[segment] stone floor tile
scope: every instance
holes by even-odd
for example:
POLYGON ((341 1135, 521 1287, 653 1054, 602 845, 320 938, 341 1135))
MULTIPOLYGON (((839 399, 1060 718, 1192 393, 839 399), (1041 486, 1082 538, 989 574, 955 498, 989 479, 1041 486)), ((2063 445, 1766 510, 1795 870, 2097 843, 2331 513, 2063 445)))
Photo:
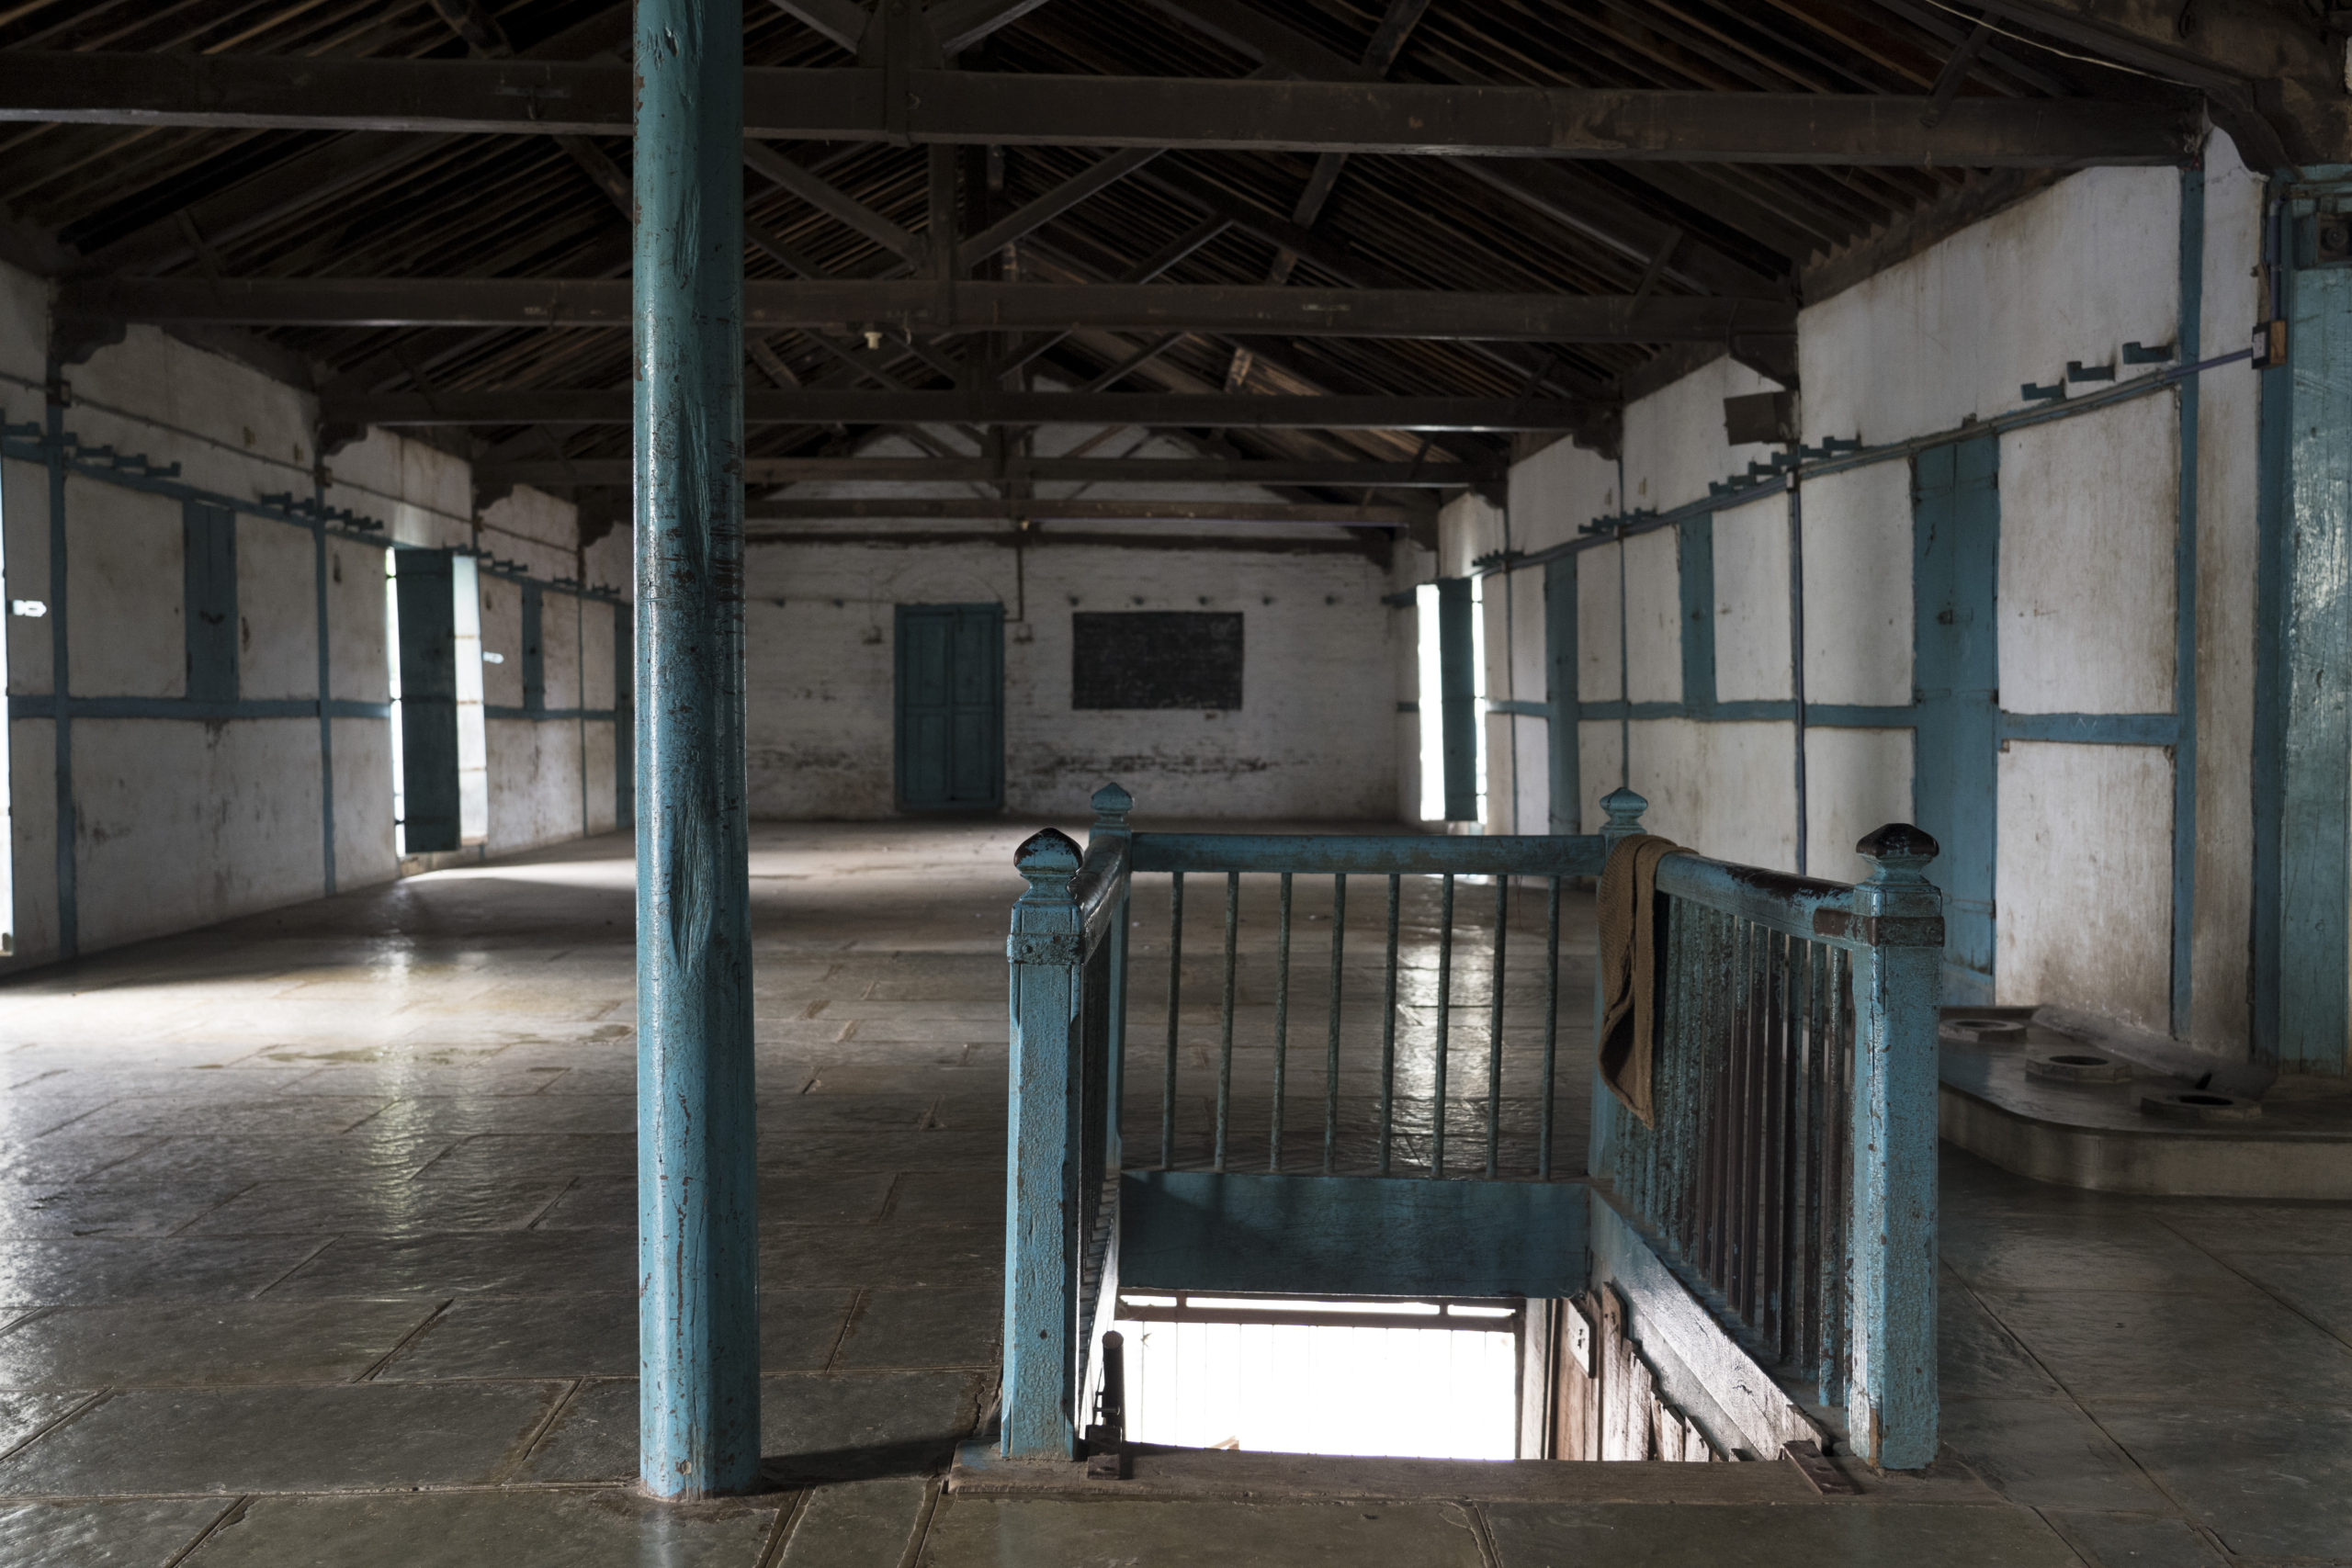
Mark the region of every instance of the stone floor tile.
POLYGON ((298 1181, 258 1182, 188 1225, 183 1234, 194 1235, 326 1235, 335 1233, 411 1235, 474 1231, 520 1230, 529 1225, 570 1190, 564 1181, 515 1184, 503 1180, 441 1180, 399 1179, 370 1183, 298 1181))
POLYGON ((70 1389, 347 1382, 361 1375, 430 1316, 436 1303, 429 1301, 284 1301, 274 1298, 230 1303, 75 1306, 51 1311, 0 1336, 0 1387, 70 1389))
POLYGON ((793 1092, 763 1091, 759 1104, 762 1134, 836 1132, 867 1128, 883 1131, 910 1131, 923 1127, 935 1097, 922 1094, 846 1094, 819 1095, 793 1092))
POLYGON ((382 1099, 455 1098, 509 1098, 544 1093, 566 1077, 569 1069, 556 1065, 505 1066, 488 1065, 487 1058, 476 1058, 481 1066, 420 1062, 388 1051, 383 1059, 364 1063, 335 1062, 321 1065, 279 1089, 288 1095, 372 1095, 382 1099))
POLYGON ((634 1092, 627 1094, 600 1094, 404 1098, 389 1102, 367 1125, 367 1130, 450 1142, 484 1134, 632 1135, 637 1123, 634 1092))
MULTIPOLYGON (((872 1170, 835 1171, 779 1168, 763 1173, 759 1184, 758 1209, 762 1224, 850 1224, 874 1220, 881 1214, 893 1180, 891 1172, 872 1170)), ((635 1179, 631 1177, 582 1180, 558 1201, 535 1229, 623 1228, 634 1231, 638 1223, 635 1179)))
POLYGON ((117 1100, 74 1122, 71 1130, 83 1136, 134 1137, 169 1135, 188 1127, 192 1113, 200 1114, 208 1136, 257 1139, 343 1134, 371 1119, 391 1102, 383 1098, 271 1095, 264 1098, 209 1096, 198 1099, 175 1095, 141 1096, 117 1100))
POLYGON ((1001 1228, 1003 1221, 1005 1181, 977 1179, 967 1171, 910 1171, 899 1179, 888 1214, 893 1223, 920 1224, 945 1223, 1001 1228))
POLYGON ((932 1096, 970 1094, 1004 1100, 1007 1085, 1001 1067, 927 1066, 912 1061, 866 1062, 834 1060, 821 1062, 803 1092, 812 1096, 842 1094, 917 1093, 932 1096))
MULTIPOLYGON (((77 1136, 72 1127, 33 1140, 10 1137, 0 1141, 0 1183, 59 1186, 93 1180, 99 1172, 117 1166, 162 1140, 130 1141, 119 1138, 77 1136)), ((144 1184, 140 1177, 126 1178, 123 1184, 135 1186, 144 1184)))
POLYGON ((2064 1399, 1946 1399, 1942 1403, 1940 1427, 1942 1439, 1989 1483, 2012 1501, 2033 1507, 2053 1506, 2115 1511, 2156 1511, 2167 1506, 2164 1496, 2126 1453, 2072 1402, 2064 1399))
POLYGON ((2199 1397, 2237 1402, 2252 1388, 2269 1388, 2290 1397, 2352 1405, 2352 1350, 2241 1280, 2233 1292, 2172 1295, 2069 1291, 1993 1292, 1985 1300, 1995 1314, 2078 1401, 2152 1398, 2170 1402, 2199 1397))
POLYGON ((532 1232, 409 1236, 345 1235, 338 1238, 274 1288, 273 1294, 286 1296, 548 1295, 567 1297, 595 1292, 634 1292, 635 1235, 610 1231, 532 1232))
POLYGON ((357 1133, 261 1138, 178 1134, 128 1147, 117 1144, 118 1158, 94 1170, 93 1177, 108 1186, 161 1185, 189 1188, 229 1185, 240 1187, 261 1180, 332 1180, 359 1183, 396 1179, 416 1173, 435 1160, 449 1145, 446 1140, 375 1136, 357 1133))
MULTIPOLYGON (((2190 1515, 2214 1530, 2231 1552, 2242 1556, 2344 1557, 2352 1547, 2352 1410, 2344 1403, 2222 1404, 2176 1399, 2165 1403, 2096 1404, 2091 1411, 2107 1429, 2190 1515)), ((2271 1384, 2283 1394, 2294 1384, 2271 1384)))
POLYGON ((2223 1558, 2185 1519, 2138 1514, 2118 1514, 2045 1510, 2043 1517, 2063 1533, 2094 1568, 2227 1568, 2223 1558))
POLYGON ((1005 1248, 1001 1228, 949 1225, 798 1226, 769 1224, 761 1226, 762 1282, 782 1288, 847 1284, 888 1287, 993 1285, 1001 1279, 1005 1248))
POLYGON ((994 1367, 1001 1358, 1002 1289, 989 1287, 869 1291, 850 1324, 831 1364, 836 1368, 994 1367))
POLYGON ((1600 1505, 1494 1504, 1484 1508, 1501 1568, 1578 1568, 1603 1563, 1614 1568, 1813 1568, 1827 1563, 1925 1568, 2081 1568, 2078 1557, 2055 1532, 2028 1510, 2005 1507, 1919 1503, 1898 1506, 1600 1505))
POLYGON ((421 1181, 507 1179, 519 1183, 541 1180, 632 1179, 637 1164, 634 1134, 483 1134, 443 1146, 447 1151, 419 1173, 421 1181))
MULTIPOLYGON (((927 1472, 943 1468, 978 1417, 979 1381, 968 1373, 926 1371, 782 1375, 762 1379, 763 1448, 765 1472, 782 1482, 848 1480, 927 1472)), ((522 1469, 524 1478, 539 1482, 625 1481, 636 1475, 638 1384, 633 1379, 588 1384, 569 1403, 522 1469)))
POLYGON ((293 1492, 481 1484, 541 1422, 564 1385, 524 1382, 371 1383, 339 1386, 133 1391, 118 1393, 30 1444, 0 1467, 0 1495, 293 1492))
MULTIPOLYGON (((1130 1502, 1113 1506, 1080 1501, 971 1499, 948 1496, 936 1510, 920 1558, 921 1568, 995 1568, 1114 1564, 1121 1568, 1236 1568, 1277 1563, 1283 1568, 1482 1568, 1485 1562, 1469 1511, 1454 1504, 1266 1505, 1239 1502, 1130 1502)), ((1562 1559, 1557 1568, 1605 1561, 1618 1568, 1617 1542, 1611 1541, 1611 1555, 1562 1559)), ((1532 1558, 1506 1568, 1530 1568, 1547 1560, 1532 1558)))
POLYGON ((2103 1290, 2171 1293, 2194 1292, 2235 1293, 2243 1285, 2226 1268, 2161 1224, 2136 1217, 2041 1215, 1972 1216, 1964 1212, 1945 1221, 1939 1238, 1941 1259, 1982 1291, 2103 1290))
POLYGON ((21 1444, 89 1398, 89 1392, 52 1393, 0 1390, 0 1453, 5 1453, 21 1444))
POLYGON ((2305 1252, 2352 1255, 2352 1204, 2308 1202, 2183 1201, 2155 1209, 2155 1219, 2195 1245, 2220 1252, 2305 1252))
POLYGON ((165 1299, 208 1301, 233 1300, 257 1294, 292 1269, 320 1246, 315 1237, 148 1239, 90 1237, 0 1241, 0 1300, 27 1303, 65 1303, 165 1299))
POLYGON ((188 1561, 187 1568, 464 1568, 493 1562, 501 1568, 756 1568, 775 1529, 784 1498, 760 1497, 689 1506, 658 1504, 628 1491, 591 1493, 536 1491, 427 1495, 258 1498, 214 1533, 188 1561))
POLYGON ((861 1133, 772 1129, 763 1126, 759 1155, 763 1168, 882 1168, 896 1171, 986 1171, 1001 1184, 1007 1145, 1002 1131, 935 1129, 861 1133))
POLYGON ((2220 1255, 2256 1283, 2341 1339, 2352 1342, 2352 1254, 2230 1252, 2220 1255))
POLYGON ((0 1506, 0 1561, 14 1568, 167 1568, 231 1506, 220 1497, 22 1503, 0 1506))
POLYGON ((173 1234, 234 1195, 239 1186, 181 1188, 150 1185, 128 1187, 76 1183, 61 1185, 0 1184, 0 1237, 159 1236, 173 1234))
POLYGON ((815 1488, 792 1529, 781 1559, 781 1568, 899 1568, 934 1483, 921 1477, 904 1476, 842 1483, 815 1488))
MULTIPOLYGON (((457 1378, 530 1379, 634 1377, 639 1366, 638 1301, 632 1293, 584 1294, 560 1302, 540 1299, 456 1302, 391 1360, 379 1377, 398 1381, 457 1378)), ((833 1350, 856 1292, 841 1290, 763 1292, 762 1367, 770 1371, 821 1369, 833 1350)))
POLYGON ((2030 1355, 1960 1280, 1947 1270, 1939 1282, 1937 1348, 1940 1392, 1944 1399, 2049 1396, 2058 1394, 2058 1387, 2033 1361, 2030 1355))

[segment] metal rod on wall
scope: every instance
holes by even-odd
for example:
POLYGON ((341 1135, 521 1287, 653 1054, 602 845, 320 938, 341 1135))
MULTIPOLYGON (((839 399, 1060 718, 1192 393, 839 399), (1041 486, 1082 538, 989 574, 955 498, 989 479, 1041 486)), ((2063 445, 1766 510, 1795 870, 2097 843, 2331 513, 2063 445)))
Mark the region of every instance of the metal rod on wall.
POLYGON ((760 1450, 755 1168, 741 636, 741 0, 638 0, 634 60, 638 77, 633 287, 637 646, 639 1339, 640 1481, 655 1496, 682 1500, 749 1490, 758 1483, 760 1450))

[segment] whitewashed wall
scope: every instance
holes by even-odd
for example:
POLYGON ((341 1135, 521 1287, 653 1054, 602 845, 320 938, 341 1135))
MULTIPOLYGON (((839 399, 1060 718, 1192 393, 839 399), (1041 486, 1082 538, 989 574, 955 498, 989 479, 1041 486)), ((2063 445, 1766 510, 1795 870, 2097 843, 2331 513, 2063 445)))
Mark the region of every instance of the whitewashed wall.
MULTIPOLYGON (((1802 423, 1808 443, 1833 436, 1878 445, 1938 434, 2021 407, 2020 384, 2063 381, 2068 361, 2118 365, 2123 344, 2168 344, 2177 338, 2179 175, 2173 170, 2084 172, 1801 312, 1802 423)), ((1998 632, 2002 707, 2014 714, 2170 713, 2174 692, 2178 406, 2163 390, 2104 412, 2007 433, 2001 441, 1998 632)), ((2169 1026, 2172 945, 2173 770, 2162 747, 2014 740, 1997 766, 1997 994, 2002 1002, 2064 1001, 2160 1030, 2169 1026)), ((2203 375, 2198 441, 2198 815, 2190 1032, 2200 1044, 2234 1055, 2247 1044, 2256 389, 2252 373, 2231 366, 2203 375)), ((1804 486, 1804 685, 1809 705, 1903 707, 1913 700, 1911 465, 1896 460, 1804 486)), ((1785 721, 1586 718, 1578 736, 1582 825, 1598 827, 1597 797, 1623 779, 1650 799, 1649 827, 1715 856, 1793 870, 1796 852, 1795 729, 1785 721)), ((1720 360, 1627 408, 1620 464, 1561 443, 1514 467, 1510 488, 1512 545, 1537 551, 1594 516, 1685 504, 1768 452, 1725 441, 1721 400, 1769 385, 1720 360)), ((1683 703, 1677 538, 1669 528, 1580 553, 1576 685, 1583 703, 1683 703)), ((1786 700, 1791 694, 1787 499, 1777 496, 1714 513, 1715 684, 1719 702, 1786 700)), ((1912 731, 1814 725, 1805 735, 1807 871, 1851 880, 1867 869, 1849 846, 1878 823, 1912 815, 1912 731)), ((2260 183, 2217 135, 2206 158, 2203 353, 2243 344, 2255 320, 2260 183)), ((1541 697, 1541 571, 1529 570, 1506 592, 1488 583, 1490 637, 1509 603, 1515 647, 1497 670, 1541 697)), ((1447 513, 1446 562, 1498 547, 1498 521, 1464 507, 1447 513)), ((1536 822, 1525 799, 1489 818, 1488 831, 1536 822)), ((1511 720, 1522 760, 1545 719, 1511 720)))
MULTIPOLYGON (((332 788, 335 886, 347 889, 393 876, 390 728, 382 718, 332 718, 332 771, 323 778, 317 717, 78 718, 72 727, 78 946, 84 953, 318 896, 327 887, 324 814, 332 788)), ((310 492, 318 455, 310 446, 315 414, 309 394, 150 328, 132 327, 124 340, 68 368, 67 428, 84 442, 178 465, 181 482, 233 498, 310 492)), ((182 503, 72 474, 64 493, 70 683, 76 697, 177 698, 187 691, 182 503)), ((311 533, 243 513, 235 519, 240 699, 311 701, 319 695, 317 577, 311 533)), ((329 460, 328 504, 384 520, 394 541, 435 547, 475 542, 469 465, 424 445, 379 431, 329 460)), ((55 726, 48 716, 11 716, 6 726, 10 816, 6 839, 16 954, 0 960, 0 974, 52 960, 59 952, 55 726)), ((576 720, 540 726, 539 744, 492 770, 493 850, 517 848, 611 825, 611 730, 591 739, 576 720)), ((384 551, 370 543, 327 541, 328 696, 377 705, 388 699, 384 551)), ((48 322, 45 284, 0 265, 0 408, 13 423, 40 420, 48 322)), ((51 510, 47 474, 37 463, 0 462, 0 531, 7 599, 49 602, 51 510)), ((493 533, 485 546, 548 577, 577 573, 572 508, 528 491, 479 520, 493 533)), ((6 617, 7 694, 35 700, 52 692, 51 619, 6 617)), ((578 708, 584 674, 573 600, 550 592, 548 618, 565 629, 549 639, 548 703, 578 708)), ((609 705, 611 607, 590 606, 605 618, 603 701, 609 705)))
POLYGON ((752 813, 761 818, 876 818, 893 812, 895 605, 994 602, 1005 605, 1005 783, 1008 811, 1069 818, 1102 783, 1114 779, 1133 792, 1139 814, 1239 818, 1392 818, 1395 807, 1389 762, 1396 713, 1391 635, 1408 636, 1408 620, 1383 606, 1386 571, 1365 555, 1046 545, 1022 552, 978 542, 971 545, 754 544, 747 562, 750 770, 752 813), (1075 711, 1071 706, 1071 615, 1087 610, 1238 610, 1244 616, 1244 699, 1239 710, 1075 711))

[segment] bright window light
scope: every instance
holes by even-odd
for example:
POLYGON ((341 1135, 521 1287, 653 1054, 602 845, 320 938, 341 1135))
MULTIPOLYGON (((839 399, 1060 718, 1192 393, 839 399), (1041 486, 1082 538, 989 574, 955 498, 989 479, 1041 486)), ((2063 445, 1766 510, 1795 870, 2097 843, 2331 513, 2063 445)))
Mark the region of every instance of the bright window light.
POLYGON ((1489 824, 1488 797, 1487 743, 1489 702, 1483 591, 1486 578, 1475 576, 1471 581, 1471 665, 1474 685, 1474 750, 1476 763, 1476 820, 1482 824, 1489 824))
POLYGON ((395 857, 406 857, 404 774, 402 746, 403 725, 401 678, 401 637, 396 568, 397 550, 384 550, 386 586, 386 638, 390 722, 390 728, 392 784, 392 809, 395 857))
MULTIPOLYGON (((1183 1308, 1117 1323, 1125 1342, 1127 1437, 1134 1441, 1201 1449, 1236 1448, 1249 1451, 1438 1459, 1509 1460, 1517 1457, 1519 1342, 1515 1307, 1485 1307, 1471 1325, 1447 1325, 1465 1311, 1430 1303, 1227 1301, 1189 1296, 1183 1308), (1293 1314, 1351 1318, 1348 1323, 1261 1321, 1293 1314), (1365 1316, 1396 1316, 1398 1326, 1363 1324, 1365 1316)), ((1124 1298, 1123 1311, 1147 1311, 1141 1298, 1124 1298)))
POLYGON ((489 835, 489 796, 481 619, 481 593, 476 559, 461 553, 453 558, 454 632, 456 646, 459 831, 461 844, 483 843, 489 835))
POLYGON ((1430 822, 1445 818, 1442 687, 1438 592, 1435 583, 1424 583, 1416 588, 1418 683, 1418 710, 1420 771, 1420 818, 1430 822))

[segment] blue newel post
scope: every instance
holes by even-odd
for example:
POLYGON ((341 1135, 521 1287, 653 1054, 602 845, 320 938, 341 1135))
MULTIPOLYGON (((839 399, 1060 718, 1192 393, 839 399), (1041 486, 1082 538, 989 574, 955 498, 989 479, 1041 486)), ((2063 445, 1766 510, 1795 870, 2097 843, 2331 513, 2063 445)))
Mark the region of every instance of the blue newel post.
POLYGON ((1936 1337, 1939 987, 1944 938, 1941 893, 1923 874, 1940 848, 1931 835, 1907 823, 1883 826, 1856 845, 1874 868, 1856 894, 1856 908, 1871 945, 1857 953, 1852 987, 1856 1021, 1852 1097, 1853 1194, 1849 1294, 1851 1357, 1847 1423, 1854 1450, 1883 1469, 1923 1468, 1936 1457, 1939 1417, 1936 1337))
POLYGON ((758 1484, 760 1454, 755 1162, 741 639, 741 0, 636 0, 635 67, 638 80, 633 283, 639 1079, 638 1083, 640 1481, 650 1494, 672 1500, 744 1491, 758 1484))
POLYGON ((1001 1451, 1006 1459, 1067 1461, 1076 1456, 1079 1273, 1077 1168, 1081 1133, 1074 1058, 1081 1001, 1083 916, 1071 887, 1083 861, 1077 844, 1056 829, 1046 828, 1016 850, 1015 867, 1029 886, 1013 906, 1008 944, 1010 992, 1006 1292, 1001 1397, 1001 1451))

